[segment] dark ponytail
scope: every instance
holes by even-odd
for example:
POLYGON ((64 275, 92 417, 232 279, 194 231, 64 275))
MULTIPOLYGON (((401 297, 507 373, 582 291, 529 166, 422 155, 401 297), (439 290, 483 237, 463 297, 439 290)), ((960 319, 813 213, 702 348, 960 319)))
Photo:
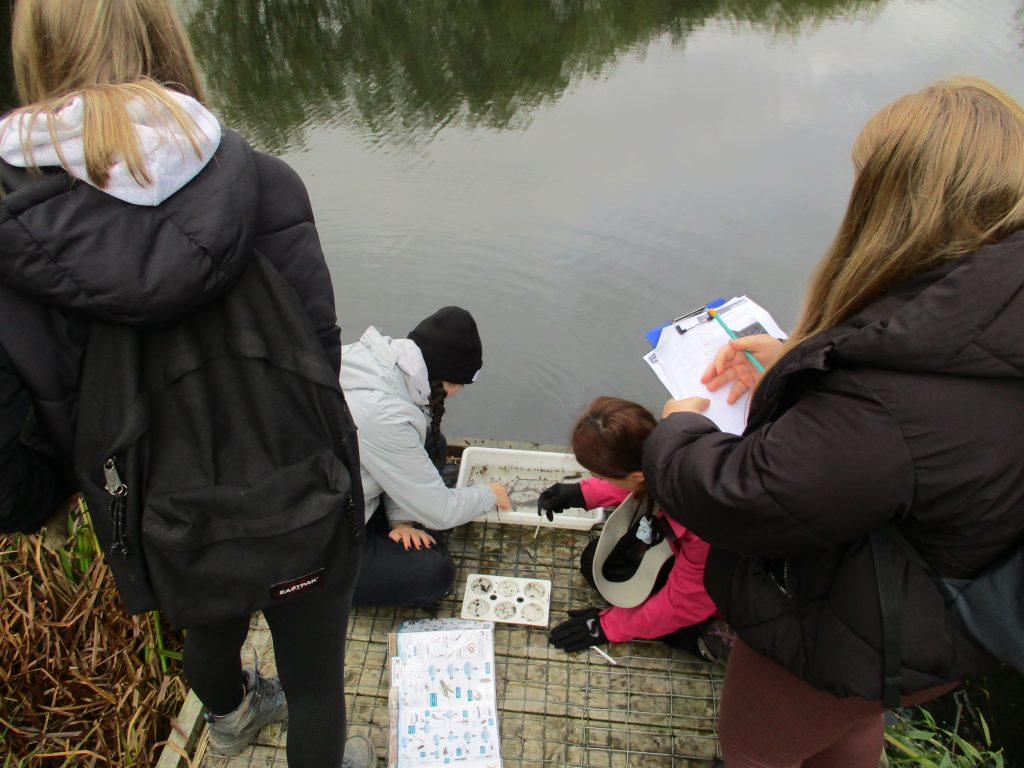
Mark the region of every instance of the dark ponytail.
POLYGON ((430 417, 431 415, 430 432, 431 441, 429 441, 433 448, 434 454, 431 458, 440 473, 444 469, 446 458, 446 444, 441 438, 441 421, 445 412, 445 400, 447 395, 441 380, 430 381, 430 390, 428 402, 430 417))

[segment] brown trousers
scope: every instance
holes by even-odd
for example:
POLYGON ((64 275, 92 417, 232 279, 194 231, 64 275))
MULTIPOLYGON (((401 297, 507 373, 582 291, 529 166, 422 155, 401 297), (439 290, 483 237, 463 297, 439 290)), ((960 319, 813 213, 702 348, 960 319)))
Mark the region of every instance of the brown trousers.
MULTIPOLYGON (((871 701, 856 697, 840 698, 813 687, 747 646, 737 638, 730 655, 720 709, 719 734, 726 768, 877 768, 884 744, 883 708, 880 701, 871 701)), ((954 683, 922 691, 904 698, 903 705, 921 704, 958 686, 954 683)))

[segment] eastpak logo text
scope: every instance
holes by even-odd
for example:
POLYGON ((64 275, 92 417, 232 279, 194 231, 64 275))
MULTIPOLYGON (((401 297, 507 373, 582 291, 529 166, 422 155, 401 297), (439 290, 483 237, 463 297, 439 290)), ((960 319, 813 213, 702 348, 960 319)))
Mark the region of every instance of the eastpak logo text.
POLYGON ((276 584, 270 587, 270 595, 272 600, 282 599, 292 597, 307 590, 320 582, 324 573, 324 569, 322 568, 317 571, 305 575, 289 581, 276 584))

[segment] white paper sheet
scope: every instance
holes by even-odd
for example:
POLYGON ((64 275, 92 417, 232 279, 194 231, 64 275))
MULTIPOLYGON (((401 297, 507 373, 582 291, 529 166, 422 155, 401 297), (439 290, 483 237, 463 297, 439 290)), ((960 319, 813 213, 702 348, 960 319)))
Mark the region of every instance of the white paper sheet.
MULTIPOLYGON (((724 387, 712 393, 699 380, 718 350, 729 341, 729 336, 719 323, 711 318, 689 320, 664 329, 654 350, 643 357, 675 400, 695 396, 707 397, 711 403, 705 414, 723 431, 741 435, 745 425, 749 399, 749 392, 731 405, 726 402, 730 387, 724 387)), ((769 313, 746 296, 732 299, 716 311, 738 337, 760 333, 767 333, 777 338, 786 337, 769 313)))

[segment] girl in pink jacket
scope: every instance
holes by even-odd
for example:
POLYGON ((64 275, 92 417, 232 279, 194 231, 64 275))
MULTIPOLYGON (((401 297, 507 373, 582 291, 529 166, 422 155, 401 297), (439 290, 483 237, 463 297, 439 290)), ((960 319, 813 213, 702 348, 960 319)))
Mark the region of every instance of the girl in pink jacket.
MULTIPOLYGON (((570 442, 577 461, 594 476, 579 483, 555 484, 541 493, 537 511, 551 516, 568 508, 617 506, 632 495, 646 515, 655 542, 667 538, 673 556, 667 560, 648 598, 634 607, 589 608, 569 612, 570 618, 553 629, 549 638, 554 646, 569 652, 608 642, 623 642, 635 639, 657 639, 719 661, 728 649, 728 630, 718 618, 716 608, 703 586, 703 573, 709 545, 655 507, 655 501, 647 496, 641 464, 643 442, 658 423, 644 406, 619 398, 600 397, 592 402, 577 423, 570 442)), ((627 533, 602 566, 605 579, 623 582, 635 569, 647 546, 631 533, 627 533)), ((597 540, 591 542, 581 555, 581 571, 589 583, 599 590, 592 573, 597 540)), ((641 537, 647 526, 640 522, 641 537)))

